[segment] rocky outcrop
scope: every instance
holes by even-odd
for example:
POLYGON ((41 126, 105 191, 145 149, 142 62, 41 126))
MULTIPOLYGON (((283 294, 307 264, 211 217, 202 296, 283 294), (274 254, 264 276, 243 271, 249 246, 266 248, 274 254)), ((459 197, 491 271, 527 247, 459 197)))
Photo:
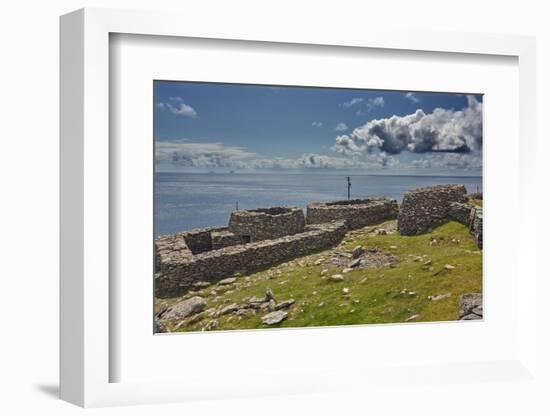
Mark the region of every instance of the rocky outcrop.
POLYGON ((483 319, 483 310, 482 293, 468 293, 462 295, 459 300, 459 320, 472 320, 483 319))
POLYGON ((368 199, 361 199, 338 201, 322 203, 312 203, 307 206, 307 224, 319 224, 337 220, 345 220, 349 230, 356 229, 371 225, 377 224, 383 221, 397 218, 398 212, 398 205, 396 200, 385 198, 372 198, 368 199))
POLYGON ((416 235, 425 233, 430 231, 435 227, 450 220, 449 212, 451 203, 455 202, 460 203, 466 202, 466 188, 462 185, 439 185, 437 186, 416 189, 405 194, 400 209, 398 217, 398 230, 403 235, 416 235))

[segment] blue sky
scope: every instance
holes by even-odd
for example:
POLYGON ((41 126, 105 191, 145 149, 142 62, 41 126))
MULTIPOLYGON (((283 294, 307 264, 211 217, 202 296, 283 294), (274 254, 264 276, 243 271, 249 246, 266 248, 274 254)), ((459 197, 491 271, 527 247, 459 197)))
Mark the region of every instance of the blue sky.
POLYGON ((479 174, 482 160, 482 95, 475 95, 322 88, 277 87, 251 85, 155 81, 155 132, 157 169, 162 170, 257 172, 263 170, 313 170, 317 171, 338 170, 371 172, 381 170, 400 171, 461 171, 479 174))

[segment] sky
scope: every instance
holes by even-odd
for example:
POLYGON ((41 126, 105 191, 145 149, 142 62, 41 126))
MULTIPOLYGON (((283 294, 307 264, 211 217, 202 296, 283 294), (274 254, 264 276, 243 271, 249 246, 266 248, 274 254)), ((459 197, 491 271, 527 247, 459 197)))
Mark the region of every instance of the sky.
POLYGON ((358 173, 450 174, 481 175, 482 163, 482 95, 353 89, 316 88, 192 82, 154 81, 155 110, 154 114, 155 156, 157 171, 218 172, 258 173, 265 171, 292 172, 296 171, 321 172, 344 171, 358 173))

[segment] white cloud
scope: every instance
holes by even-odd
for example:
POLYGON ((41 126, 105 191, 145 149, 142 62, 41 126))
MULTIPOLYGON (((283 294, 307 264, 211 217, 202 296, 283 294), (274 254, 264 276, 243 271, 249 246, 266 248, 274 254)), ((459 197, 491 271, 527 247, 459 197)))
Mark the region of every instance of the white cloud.
POLYGON ((405 98, 415 103, 417 103, 421 100, 414 94, 416 93, 409 92, 405 94, 404 93, 404 98, 405 98))
POLYGON ((422 158, 411 161, 408 167, 417 168, 454 169, 469 170, 482 168, 482 158, 481 154, 461 153, 433 153, 422 156, 422 158))
POLYGON ((232 146, 226 146, 221 143, 199 143, 186 140, 164 141, 157 140, 155 146, 155 156, 157 161, 170 161, 175 164, 181 166, 210 168, 217 167, 240 168, 245 168, 247 162, 257 155, 244 148, 232 146))
POLYGON ((381 96, 377 96, 379 97, 369 98, 367 101, 366 105, 369 112, 378 107, 383 107, 385 103, 383 97, 381 96))
POLYGON ((222 143, 199 143, 187 140, 162 141, 157 139, 155 149, 157 162, 169 163, 175 166, 191 168, 201 168, 206 169, 221 168, 247 170, 255 170, 268 169, 273 170, 296 169, 332 169, 336 170, 343 169, 362 169, 386 167, 395 165, 398 161, 382 152, 376 155, 366 155, 360 158, 338 157, 313 153, 308 153, 296 158, 265 158, 245 148, 232 146, 227 146, 222 143))
POLYGON ((156 105, 161 110, 165 111, 169 111, 173 114, 191 118, 196 119, 198 115, 194 108, 184 102, 184 100, 180 97, 169 97, 169 100, 166 102, 161 102, 156 105))
POLYGON ((337 124, 334 130, 337 131, 344 131, 348 129, 348 127, 345 123, 341 122, 337 124))
POLYGON ((432 113, 426 114, 421 108, 412 114, 372 120, 364 125, 354 129, 352 133, 339 136, 335 139, 334 151, 345 155, 357 155, 379 151, 391 154, 397 154, 404 150, 416 153, 433 152, 451 152, 460 153, 481 151, 482 139, 482 103, 478 102, 473 96, 468 96, 468 107, 458 111, 436 108, 432 113))
POLYGON ((323 123, 319 121, 314 121, 313 123, 312 121, 312 126, 318 128, 322 127, 323 125, 323 123))
POLYGON ((347 102, 343 102, 342 106, 348 108, 359 104, 365 100, 362 98, 354 98, 347 102))

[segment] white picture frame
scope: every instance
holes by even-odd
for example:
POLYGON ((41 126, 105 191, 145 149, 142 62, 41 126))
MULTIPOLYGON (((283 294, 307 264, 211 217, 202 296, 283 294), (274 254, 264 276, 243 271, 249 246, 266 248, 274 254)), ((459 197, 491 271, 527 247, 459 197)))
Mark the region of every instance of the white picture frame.
MULTIPOLYGON (((292 26, 283 30, 276 24, 240 26, 237 32, 230 22, 209 26, 191 16, 174 14, 100 9, 83 9, 61 17, 61 350, 61 398, 84 407, 128 404, 169 402, 222 397, 329 392, 392 383, 397 379, 406 383, 415 379, 428 385, 435 380, 458 379, 475 382, 500 380, 537 383, 536 339, 536 251, 528 248, 535 241, 536 217, 527 214, 534 195, 530 178, 534 176, 535 155, 525 150, 535 139, 535 40, 528 37, 464 33, 439 33, 369 29, 360 31, 347 27, 337 31, 313 26, 306 32, 292 26), (109 155, 110 118, 109 38, 112 33, 139 35, 200 38, 256 42, 276 42, 281 44, 326 45, 343 48, 370 48, 390 50, 426 51, 443 54, 500 55, 517 58, 519 69, 519 148, 520 182, 518 211, 521 215, 518 248, 523 274, 517 294, 518 341, 517 353, 506 360, 465 363, 418 364, 410 380, 411 369, 384 368, 324 370, 327 377, 321 381, 312 373, 289 380, 286 374, 272 374, 266 381, 251 380, 223 389, 223 377, 213 387, 211 380, 191 378, 174 381, 138 382, 111 382, 110 366, 117 357, 110 348, 110 311, 113 307, 109 277, 112 265, 109 249, 110 235, 110 172, 113 168, 109 155), (469 380, 473 372, 483 375, 469 380)), ((298 336, 296 332, 285 337, 298 336)))

